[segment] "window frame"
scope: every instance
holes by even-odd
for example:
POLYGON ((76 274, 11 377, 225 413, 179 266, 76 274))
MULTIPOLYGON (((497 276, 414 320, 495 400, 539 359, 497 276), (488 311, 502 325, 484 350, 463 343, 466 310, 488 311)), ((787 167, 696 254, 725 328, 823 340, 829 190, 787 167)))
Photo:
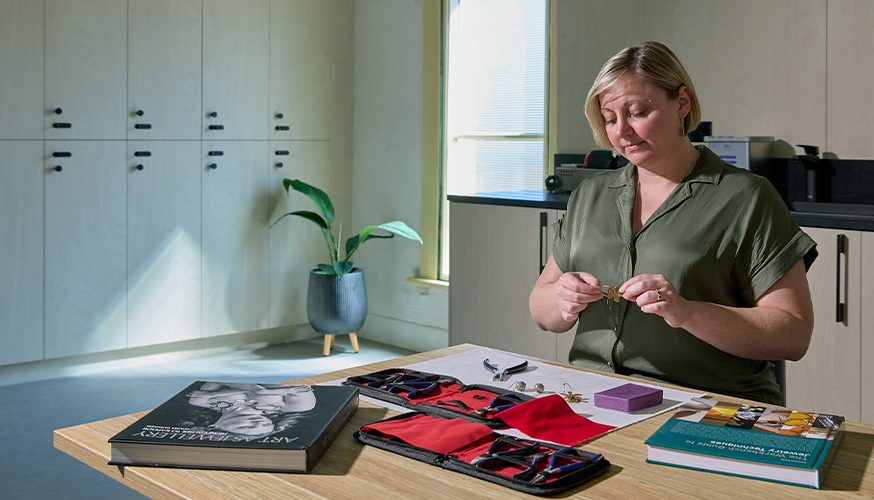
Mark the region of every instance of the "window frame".
MULTIPOLYGON (((423 32, 422 179, 422 211, 421 230, 424 242, 420 252, 420 267, 418 275, 407 278, 407 282, 424 287, 447 290, 451 277, 442 270, 444 240, 449 236, 443 234, 446 227, 442 220, 445 215, 444 204, 448 209, 444 171, 446 167, 445 127, 446 77, 445 69, 448 38, 445 31, 448 27, 449 0, 425 0, 423 4, 423 32)), ((543 179, 552 174, 553 167, 549 159, 554 156, 556 148, 556 137, 551 132, 556 124, 555 99, 555 54, 553 49, 556 43, 554 26, 556 1, 546 0, 546 61, 543 146, 543 179)))

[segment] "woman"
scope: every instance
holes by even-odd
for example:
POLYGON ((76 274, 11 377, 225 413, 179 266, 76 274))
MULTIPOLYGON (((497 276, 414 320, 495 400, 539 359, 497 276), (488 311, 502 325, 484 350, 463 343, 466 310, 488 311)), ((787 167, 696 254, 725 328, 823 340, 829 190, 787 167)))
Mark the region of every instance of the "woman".
POLYGON ((625 168, 605 171, 584 181, 571 195, 565 217, 557 223, 553 253, 530 294, 531 317, 543 329, 562 333, 577 325, 569 362, 585 367, 649 377, 775 404, 782 399, 771 360, 799 360, 806 352, 812 331, 813 313, 805 271, 816 257, 815 244, 794 222, 781 198, 767 180, 725 163, 706 148, 695 148, 686 135, 698 125, 700 109, 693 84, 679 60, 667 47, 654 41, 622 50, 604 65, 586 99, 586 114, 597 142, 630 160, 625 168))

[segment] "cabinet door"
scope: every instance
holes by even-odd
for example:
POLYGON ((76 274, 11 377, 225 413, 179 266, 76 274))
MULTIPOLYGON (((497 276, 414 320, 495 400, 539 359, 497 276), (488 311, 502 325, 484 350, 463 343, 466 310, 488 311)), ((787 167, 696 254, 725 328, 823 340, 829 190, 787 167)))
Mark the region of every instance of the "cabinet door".
POLYGON ((126 139, 127 0, 46 0, 45 100, 46 104, 45 123, 46 139, 126 139), (60 115, 53 111, 60 110, 60 115))
POLYGON ((861 290, 860 279, 861 232, 814 228, 803 228, 816 242, 819 256, 807 274, 813 302, 815 321, 814 333, 808 351, 801 361, 786 363, 787 395, 787 405, 796 408, 804 408, 842 415, 849 419, 856 420, 860 419, 860 330, 861 312, 859 300, 861 290), (846 304, 843 318, 838 322, 839 301, 846 304), (844 250, 838 251, 838 236, 845 238, 844 250))
POLYGON ((323 0, 270 0, 270 108, 271 112, 270 131, 271 139, 329 139, 331 108, 329 97, 330 86, 331 36, 331 3, 323 0))
POLYGON ((267 261, 268 257, 267 224, 268 177, 267 142, 203 142, 203 193, 202 197, 203 237, 202 259, 203 335, 208 336, 259 329, 267 326, 268 292, 267 261))
POLYGON ((870 424, 874 424, 874 363, 871 362, 874 358, 874 232, 862 232, 862 238, 861 265, 862 271, 861 284, 861 350, 861 421, 870 424))
POLYGON ((43 359, 43 169, 42 164, 43 146, 41 141, 0 141, 0 235, 0 294, 0 364, 17 363, 43 359))
POLYGON ((45 357, 50 358, 122 348, 126 346, 126 190, 125 143, 121 141, 48 141, 46 145, 45 206, 45 357))
MULTIPOLYGON (((269 276, 270 294, 270 327, 287 326, 307 323, 306 306, 309 272, 319 263, 328 261, 328 252, 320 230, 313 223, 297 217, 286 217, 270 229, 270 272, 269 276)), ((323 141, 301 141, 297 142, 270 142, 272 173, 270 184, 270 221, 274 221, 284 213, 297 210, 316 210, 308 197, 293 190, 288 196, 283 186, 283 178, 298 179, 323 189, 330 183, 329 154, 330 143, 323 141)))
POLYGON ((531 320, 528 305, 528 297, 546 259, 547 230, 553 210, 460 203, 452 203, 450 207, 450 240, 451 274, 449 295, 450 313, 450 346, 466 342, 549 359, 556 359, 556 337, 554 333, 541 331, 531 320))
POLYGON ((201 139, 201 62, 202 40, 202 0, 129 0, 128 25, 129 40, 128 57, 128 132, 130 139, 180 139, 197 140, 201 139))
POLYGON ((127 346, 139 346, 200 337, 201 326, 201 196, 200 141, 130 141, 128 145, 127 207, 128 225, 127 263, 128 275, 127 313, 128 317, 127 346))
POLYGON ((0 139, 43 139, 44 45, 44 3, 30 0, 0 0, 0 139))
POLYGON ((235 0, 203 0, 203 137, 210 140, 227 139, 267 139, 268 111, 268 64, 269 60, 268 23, 269 5, 267 0, 253 0, 242 2, 235 0))

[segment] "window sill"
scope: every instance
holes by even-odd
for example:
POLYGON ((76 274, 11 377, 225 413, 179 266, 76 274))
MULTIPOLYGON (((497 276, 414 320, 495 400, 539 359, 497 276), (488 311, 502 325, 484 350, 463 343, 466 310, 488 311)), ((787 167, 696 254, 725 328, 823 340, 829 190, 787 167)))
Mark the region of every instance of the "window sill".
POLYGON ((447 281, 431 279, 427 279, 414 276, 405 278, 405 282, 413 285, 433 289, 440 290, 448 292, 449 286, 449 282, 447 281))

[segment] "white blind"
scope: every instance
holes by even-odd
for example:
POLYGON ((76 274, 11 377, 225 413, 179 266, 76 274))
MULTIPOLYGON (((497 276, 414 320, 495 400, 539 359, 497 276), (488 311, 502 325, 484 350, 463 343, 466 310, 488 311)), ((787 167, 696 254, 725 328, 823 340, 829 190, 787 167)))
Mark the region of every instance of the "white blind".
POLYGON ((448 194, 531 189, 542 189, 547 57, 546 0, 451 0, 450 5, 447 61, 446 140, 446 189, 448 194))

